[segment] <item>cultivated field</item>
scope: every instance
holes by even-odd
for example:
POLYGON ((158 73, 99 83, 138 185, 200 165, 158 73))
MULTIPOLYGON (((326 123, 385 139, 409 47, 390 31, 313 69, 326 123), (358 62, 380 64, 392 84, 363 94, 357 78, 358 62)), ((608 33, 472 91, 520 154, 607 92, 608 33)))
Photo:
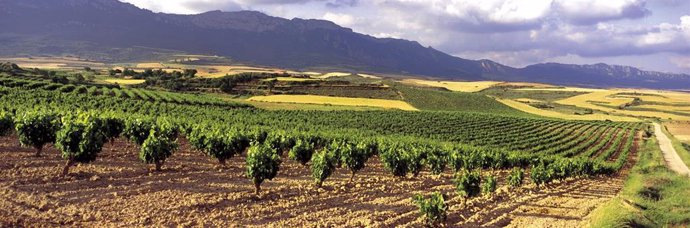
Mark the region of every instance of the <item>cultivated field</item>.
MULTIPOLYGON (((666 112, 672 110, 675 105, 682 105, 690 100, 690 94, 675 92, 668 92, 641 90, 612 89, 612 90, 597 91, 586 94, 573 97, 558 101, 557 103, 568 105, 572 105, 599 110, 615 114, 652 118, 670 119, 677 120, 690 120, 690 113, 682 115, 666 112), (656 105, 655 109, 647 110, 636 109, 636 105, 629 108, 620 109, 619 107, 633 102, 635 97, 639 98, 643 102, 648 101, 661 103, 660 105, 656 105), (647 94, 649 95, 635 95, 635 93, 647 94)), ((639 108, 645 107, 641 105, 639 108)))
POLYGON ((248 99, 251 101, 287 103, 322 104, 338 105, 343 106, 358 106, 375 107, 391 109, 396 109, 412 111, 417 110, 416 108, 403 101, 389 100, 378 99, 358 98, 335 97, 308 95, 271 95, 269 96, 255 96, 248 99))
POLYGON ((466 82, 444 81, 435 81, 412 79, 407 79, 402 81, 405 83, 415 85, 420 85, 445 88, 452 91, 461 92, 478 92, 480 91, 502 83, 502 82, 489 81, 477 82, 466 82))
MULTIPOLYGON (((400 178, 391 176, 376 158, 349 183, 349 172, 340 169, 320 188, 315 187, 308 168, 286 158, 277 177, 263 185, 264 192, 260 198, 253 195, 253 186, 245 175, 245 155, 234 158, 224 167, 217 165, 199 152, 194 151, 182 140, 181 150, 168 162, 164 171, 151 174, 137 159, 137 147, 123 140, 105 146, 98 160, 91 164, 74 167, 70 176, 63 178, 55 176, 63 164, 58 151, 49 147, 42 158, 31 158, 33 150, 19 147, 15 137, 2 137, 0 141, 0 153, 7 158, 0 166, 0 224, 12 226, 85 226, 92 227, 115 226, 249 226, 253 227, 347 226, 383 227, 402 226, 423 226, 411 198, 413 194, 440 191, 450 196, 449 226, 510 226, 514 227, 537 226, 577 227, 587 224, 586 217, 590 211, 614 196, 623 185, 620 177, 600 177, 589 179, 570 179, 539 188, 531 184, 518 189, 501 188, 492 195, 469 200, 464 207, 460 205, 462 198, 455 193, 451 173, 445 173, 440 178, 423 171, 418 178, 400 178)), ((502 177, 499 181, 500 186, 504 185, 506 171, 500 171, 502 177)))
POLYGON ((146 81, 143 79, 105 79, 104 81, 115 84, 116 83, 122 85, 134 85, 143 83, 146 81))
POLYGON ((675 121, 667 123, 666 122, 665 126, 672 135, 677 139, 684 142, 689 143, 690 143, 690 122, 688 121, 675 121))
POLYGON ((553 111, 541 109, 531 106, 530 105, 520 101, 507 99, 497 99, 502 103, 516 109, 532 114, 546 117, 563 119, 570 120, 601 120, 624 121, 641 121, 638 118, 621 116, 600 114, 599 113, 595 114, 581 115, 569 114, 553 111))

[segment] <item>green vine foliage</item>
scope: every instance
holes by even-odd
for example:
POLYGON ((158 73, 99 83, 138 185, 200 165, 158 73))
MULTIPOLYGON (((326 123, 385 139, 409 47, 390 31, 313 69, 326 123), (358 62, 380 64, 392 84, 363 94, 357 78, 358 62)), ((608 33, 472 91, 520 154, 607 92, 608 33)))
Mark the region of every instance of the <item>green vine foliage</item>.
POLYGON ((497 180, 495 176, 491 175, 487 176, 485 176, 484 181, 482 184, 482 193, 486 195, 489 195, 496 191, 497 187, 497 180))
POLYGON ((281 161, 280 157, 274 149, 267 145, 254 143, 256 144, 251 145, 247 153, 246 163, 247 175, 253 182, 255 186, 255 193, 260 194, 260 186, 266 179, 271 180, 277 175, 280 167, 281 161))
POLYGON ((314 180, 317 187, 321 187, 323 183, 326 179, 332 175, 336 168, 335 162, 336 158, 333 157, 333 153, 329 151, 321 151, 313 154, 311 161, 311 167, 312 177, 314 180))
POLYGON ((148 137, 153 127, 153 122, 146 118, 131 118, 126 120, 123 132, 124 136, 128 138, 128 139, 136 144, 141 146, 148 137))
POLYGON ((524 170, 518 167, 514 167, 507 179, 508 185, 515 188, 522 186, 524 179, 524 170))
POLYGON ((66 175, 70 166, 75 162, 82 163, 89 163, 96 160, 98 153, 100 153, 106 140, 106 136, 103 132, 105 121, 96 117, 90 113, 81 113, 76 116, 66 116, 62 118, 62 128, 57 132, 55 145, 62 153, 62 158, 68 161, 64 168, 62 175, 66 175))
POLYGON ((21 145, 37 149, 36 156, 40 156, 40 152, 46 144, 55 143, 56 134, 60 127, 60 118, 55 114, 42 111, 30 111, 24 113, 18 117, 15 123, 15 128, 19 137, 21 145))
POLYGON ((155 164, 156 171, 160 171, 163 164, 178 148, 177 137, 177 128, 171 127, 173 126, 159 120, 158 124, 154 125, 150 131, 147 138, 142 144, 139 156, 140 159, 147 164, 155 164))
POLYGON ((290 151, 288 155, 289 159, 295 160, 304 166, 311 160, 315 149, 314 144, 304 139, 297 139, 295 145, 290 151))
POLYGON ((5 136, 9 135, 12 131, 14 127, 14 123, 13 116, 9 113, 3 111, 1 112, 0 113, 0 136, 5 136))
POLYGON ((442 225, 445 221, 447 217, 448 206, 444 199, 445 197, 439 192, 434 192, 427 198, 420 194, 414 195, 412 199, 414 203, 418 206, 420 214, 423 218, 426 226, 431 227, 438 227, 442 225))
POLYGON ((461 197, 469 198, 477 196, 480 194, 480 187, 481 177, 479 171, 463 171, 456 174, 455 181, 456 190, 461 197))

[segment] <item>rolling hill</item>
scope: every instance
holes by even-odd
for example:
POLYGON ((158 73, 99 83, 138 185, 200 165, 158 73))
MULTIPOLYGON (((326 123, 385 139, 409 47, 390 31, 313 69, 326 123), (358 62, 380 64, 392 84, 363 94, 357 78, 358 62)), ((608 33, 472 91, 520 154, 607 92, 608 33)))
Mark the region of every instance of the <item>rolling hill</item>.
POLYGON ((6 56, 29 55, 78 55, 105 61, 127 61, 150 58, 153 53, 187 53, 225 56, 240 62, 297 69, 322 68, 408 75, 419 75, 456 80, 493 80, 538 82, 569 85, 641 87, 671 89, 690 89, 690 75, 642 71, 632 67, 601 64, 591 65, 570 65, 553 63, 539 64, 517 69, 489 60, 469 60, 455 57, 413 41, 368 36, 323 20, 287 19, 269 16, 259 12, 248 11, 230 12, 213 11, 195 15, 180 15, 156 13, 114 0, 0 0, 0 55, 6 56))

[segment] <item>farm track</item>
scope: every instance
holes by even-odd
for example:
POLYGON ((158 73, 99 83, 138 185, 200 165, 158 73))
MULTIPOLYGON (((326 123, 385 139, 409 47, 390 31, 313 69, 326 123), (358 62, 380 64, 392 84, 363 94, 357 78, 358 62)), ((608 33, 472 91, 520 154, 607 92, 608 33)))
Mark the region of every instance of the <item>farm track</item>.
MULTIPOLYGON (((349 173, 341 168, 326 182, 323 189, 315 189, 307 168, 286 159, 277 178, 262 185, 264 193, 260 198, 254 197, 252 184, 244 175, 244 156, 234 157, 224 169, 197 152, 192 151, 185 140, 181 140, 181 149, 164 166, 164 172, 150 174, 136 158, 137 148, 120 139, 113 145, 107 144, 95 163, 73 167, 73 174, 64 179, 55 177, 63 163, 57 150, 47 147, 42 158, 31 158, 33 150, 19 147, 15 137, 1 137, 0 142, 0 154, 4 155, 6 162, 0 163, 0 226, 74 226, 97 227, 128 226, 214 226, 285 227, 322 226, 419 227, 423 223, 418 219, 417 208, 409 200, 414 193, 442 192, 450 197, 449 225, 466 226, 536 226, 547 224, 568 227, 581 223, 591 210, 617 193, 622 185, 621 177, 601 177, 590 179, 570 179, 539 190, 530 185, 513 191, 503 187, 490 198, 470 199, 466 208, 461 207, 462 200, 455 194, 451 174, 447 173, 438 178, 424 172, 417 178, 396 178, 386 172, 376 157, 369 161, 369 166, 357 174, 354 183, 348 183, 349 173)), ((499 171, 499 186, 504 186, 506 171, 499 171)))
POLYGON ((663 153, 664 159, 668 167, 675 172, 681 175, 690 177, 690 170, 686 164, 682 160, 673 146, 672 141, 668 137, 662 130, 660 124, 654 123, 655 135, 659 142, 659 145, 663 153))

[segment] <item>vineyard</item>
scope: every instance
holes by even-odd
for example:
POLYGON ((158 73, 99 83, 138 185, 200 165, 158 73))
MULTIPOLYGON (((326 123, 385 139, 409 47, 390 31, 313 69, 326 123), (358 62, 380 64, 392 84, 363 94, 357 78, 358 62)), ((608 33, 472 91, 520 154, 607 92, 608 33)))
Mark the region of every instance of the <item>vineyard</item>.
MULTIPOLYGON (((278 219, 255 207, 278 201, 289 204, 290 198, 301 199, 292 206, 305 210, 315 205, 323 209, 334 210, 308 195, 330 193, 322 202, 352 201, 355 194, 349 191, 359 192, 374 201, 381 199, 384 203, 367 206, 374 209, 395 203, 398 217, 387 214, 372 214, 371 220, 358 225, 390 226, 411 223, 433 225, 446 218, 452 224, 484 224, 463 218, 477 211, 465 206, 483 204, 482 197, 500 196, 498 189, 519 189, 529 184, 542 186, 602 175, 614 175, 628 165, 645 125, 637 122, 571 121, 533 117, 529 115, 510 115, 510 111, 493 114, 475 112, 423 111, 267 111, 240 104, 213 99, 209 96, 96 85, 71 85, 14 77, 2 77, 0 81, 0 133, 7 135, 0 146, 1 152, 24 151, 37 157, 13 157, 12 164, 4 164, 0 176, 32 178, 30 173, 11 171, 24 165, 60 167, 50 174, 44 172, 41 183, 46 184, 63 180, 82 183, 100 182, 100 176, 110 176, 115 182, 125 185, 117 176, 150 179, 158 175, 172 177, 169 182, 188 182, 207 174, 213 176, 212 184, 231 191, 236 205, 253 208, 248 213, 261 218, 259 224, 233 220, 230 224, 255 225, 305 225, 309 220, 278 219), (412 193, 422 193, 414 198, 424 215, 419 221, 411 197, 412 193), (142 169, 152 168, 148 175, 134 171, 138 160, 142 169), (426 199, 432 190, 452 197, 446 201, 438 194, 426 199), (449 215, 445 216, 445 202, 451 203, 449 215), (399 180, 401 185, 386 185, 399 180), (117 170, 130 170, 119 175, 117 170), (376 190, 364 186, 380 186, 376 190), (254 199, 248 203, 239 199, 254 199), (26 149, 14 148, 18 144, 26 149)), ((12 183, 11 191, 20 191, 30 184, 26 180, 12 183)), ((63 222, 67 224, 90 224, 83 217, 63 222)), ((152 186, 148 194, 162 194, 160 187, 152 186)), ((7 223, 22 225, 25 220, 3 220, 7 223)), ((214 210, 197 204, 194 210, 214 210)), ((320 222, 329 213, 316 213, 320 222)), ((336 220, 330 225, 344 225, 346 221, 336 220)), ((357 202, 342 206, 363 206, 357 202)), ((154 224, 150 220, 134 224, 154 224)), ((133 200, 138 196, 130 191, 129 195, 133 200)), ((171 209, 178 214, 185 210, 171 209)))

